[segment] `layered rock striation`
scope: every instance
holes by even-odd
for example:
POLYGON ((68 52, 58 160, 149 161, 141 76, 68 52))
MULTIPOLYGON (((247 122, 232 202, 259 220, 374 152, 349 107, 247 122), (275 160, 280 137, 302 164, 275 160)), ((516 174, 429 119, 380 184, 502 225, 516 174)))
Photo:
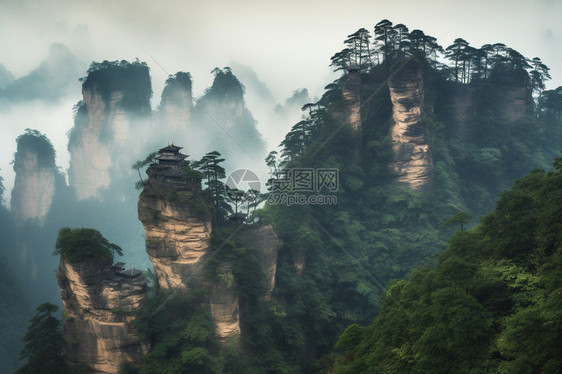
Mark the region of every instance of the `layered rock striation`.
POLYGON ((45 136, 32 130, 17 138, 18 144, 14 162, 14 169, 16 177, 11 199, 11 208, 16 225, 20 226, 29 220, 33 220, 40 225, 44 224, 46 216, 49 212, 54 199, 58 172, 55 163, 53 146, 45 136))
POLYGON ((110 186, 113 170, 127 170, 137 157, 138 149, 143 142, 141 130, 150 114, 150 98, 152 93, 148 68, 145 64, 137 62, 131 64, 125 61, 119 63, 106 61, 98 64, 94 63, 83 82, 82 89, 83 100, 76 105, 75 125, 70 133, 68 148, 71 156, 69 172, 69 183, 75 190, 76 197, 80 200, 100 197, 101 192, 110 186))
POLYGON ((64 317, 63 334, 65 341, 65 353, 69 363, 87 365, 89 373, 117 373, 121 362, 127 362, 134 366, 138 365, 143 355, 149 351, 149 344, 140 342, 138 334, 131 325, 135 318, 134 312, 144 305, 147 280, 134 269, 124 270, 121 263, 112 266, 110 261, 91 259, 72 264, 61 256, 57 277, 59 284, 61 297, 64 307, 64 317))
POLYGON ((181 170, 183 163, 176 165, 152 164, 147 171, 149 178, 141 194, 138 204, 138 216, 144 227, 146 238, 146 248, 149 258, 153 265, 161 289, 173 291, 186 291, 192 286, 194 287, 201 283, 203 260, 209 253, 211 248, 211 215, 204 203, 200 200, 200 181, 194 184, 184 179, 181 170))
POLYGON ((69 148, 71 159, 69 171, 69 184, 74 187, 76 196, 80 200, 99 196, 100 190, 108 188, 110 184, 109 170, 112 162, 109 144, 103 141, 103 134, 109 132, 108 128, 123 126, 123 124, 116 124, 105 117, 111 117, 112 108, 116 107, 120 93, 114 93, 106 110, 107 103, 95 87, 83 91, 83 102, 79 104, 75 122, 75 127, 71 133, 69 148))
MULTIPOLYGON (((207 306, 213 320, 216 335, 221 342, 225 342, 227 337, 241 334, 241 303, 233 268, 233 263, 227 258, 214 257, 224 246, 211 244, 212 223, 210 210, 207 203, 202 197, 200 178, 189 179, 190 168, 177 147, 173 145, 160 149, 157 163, 151 164, 147 170, 148 177, 138 203, 138 215, 145 228, 146 242, 146 249, 155 271, 161 289, 173 292, 185 293, 191 290, 203 291, 208 295, 207 306), (205 266, 212 257, 214 262, 212 272, 205 266)), ((239 235, 245 247, 255 251, 260 267, 264 274, 263 286, 266 291, 265 299, 270 297, 274 287, 277 259, 278 240, 271 226, 236 226, 233 235, 239 235)))
POLYGON ((347 69, 349 73, 344 81, 342 85, 342 91, 345 102, 343 113, 344 121, 349 124, 352 128, 355 146, 354 149, 354 157, 356 162, 360 162, 363 145, 362 126, 361 111, 361 104, 360 91, 361 79, 359 69, 358 67, 351 67, 347 69))
POLYGON ((399 184, 403 184, 415 190, 424 190, 431 187, 433 176, 433 162, 428 142, 425 138, 422 117, 423 95, 424 91, 422 66, 416 59, 410 59, 394 73, 389 82, 390 95, 393 108, 393 119, 394 123, 391 129, 394 156, 389 165, 396 175, 396 180, 399 184))

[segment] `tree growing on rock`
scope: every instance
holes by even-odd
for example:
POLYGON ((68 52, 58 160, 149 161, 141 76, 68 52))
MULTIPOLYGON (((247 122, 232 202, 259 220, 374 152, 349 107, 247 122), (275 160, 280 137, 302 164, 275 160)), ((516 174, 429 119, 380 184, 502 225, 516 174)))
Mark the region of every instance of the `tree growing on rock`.
POLYGON ((59 229, 59 235, 57 239, 55 248, 54 255, 62 255, 68 261, 72 263, 83 261, 89 259, 99 259, 111 261, 116 253, 123 256, 123 251, 121 247, 108 241, 99 231, 88 228, 82 228, 72 229, 66 227, 59 229))

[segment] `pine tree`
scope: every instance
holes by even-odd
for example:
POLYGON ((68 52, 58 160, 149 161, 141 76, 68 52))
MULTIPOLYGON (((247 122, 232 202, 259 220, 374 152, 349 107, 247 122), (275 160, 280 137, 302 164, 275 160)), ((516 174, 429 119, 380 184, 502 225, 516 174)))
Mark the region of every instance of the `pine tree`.
POLYGON ((32 318, 26 334, 23 339, 25 345, 20 354, 20 359, 24 360, 27 359, 27 363, 15 372, 17 374, 33 374, 46 373, 55 374, 68 372, 62 353, 64 341, 61 331, 61 323, 53 314, 58 310, 58 306, 48 303, 42 303, 36 310, 36 315, 32 318))

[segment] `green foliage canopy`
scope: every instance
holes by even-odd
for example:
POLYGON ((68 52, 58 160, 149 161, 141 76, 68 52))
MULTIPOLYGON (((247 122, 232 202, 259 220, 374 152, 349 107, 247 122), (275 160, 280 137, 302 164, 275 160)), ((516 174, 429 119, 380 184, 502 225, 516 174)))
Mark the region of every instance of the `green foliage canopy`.
POLYGON ((121 247, 108 241, 99 231, 87 228, 80 228, 72 229, 66 227, 59 229, 59 234, 56 243, 54 255, 61 254, 68 262, 75 263, 90 259, 100 259, 106 261, 112 261, 115 252, 121 256, 123 253, 121 247))
POLYGON ((18 172, 22 169, 23 158, 26 152, 32 152, 38 154, 38 166, 44 168, 55 167, 55 150, 50 140, 43 134, 37 130, 27 128, 24 133, 16 138, 17 146, 17 151, 14 160, 14 171, 18 172))
MULTIPOLYGON (((346 330, 336 347, 344 350, 329 372, 337 373, 392 372, 442 373, 458 372, 539 373, 561 372, 562 364, 558 342, 562 337, 562 275, 562 227, 559 222, 562 211, 562 173, 558 169, 548 172, 537 170, 518 180, 511 189, 501 194, 496 209, 482 219, 479 225, 470 231, 459 232, 451 239, 448 249, 439 255, 436 265, 417 270, 408 281, 399 281, 388 290, 380 314, 371 325, 361 330, 360 334, 346 330)), ((560 158, 553 163, 559 166, 560 158)))
POLYGON ((61 323, 53 314, 58 310, 58 306, 48 303, 44 303, 37 307, 35 316, 32 318, 26 334, 23 338, 25 345, 20 355, 20 359, 27 359, 27 363, 17 370, 16 374, 51 373, 56 374, 69 373, 62 354, 62 350, 64 341, 61 330, 61 323))

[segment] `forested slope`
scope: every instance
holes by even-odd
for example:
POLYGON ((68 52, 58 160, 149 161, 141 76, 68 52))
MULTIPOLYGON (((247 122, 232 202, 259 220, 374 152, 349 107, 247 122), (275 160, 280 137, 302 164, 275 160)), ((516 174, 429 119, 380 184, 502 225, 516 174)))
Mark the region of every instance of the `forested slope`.
POLYGON ((483 217, 478 225, 470 231, 459 231, 450 239, 448 248, 432 263, 414 272, 409 280, 398 281, 387 290, 379 316, 366 329, 354 324, 348 327, 335 346, 340 352, 334 369, 325 372, 344 373, 388 372, 443 373, 457 372, 552 373, 562 370, 559 342, 562 337, 562 245, 562 233, 560 222, 562 211, 562 158, 554 161, 554 170, 550 172, 537 170, 518 180, 512 188, 502 193, 494 211, 483 217))
POLYGON ((391 279, 407 277, 413 269, 435 261, 435 256, 445 248, 454 228, 442 226, 451 216, 465 211, 463 224, 470 223, 470 215, 477 217, 493 209, 498 193, 534 168, 547 168, 561 147, 560 98, 551 91, 542 91, 549 71, 538 59, 528 60, 516 51, 500 43, 473 48, 460 38, 447 48, 440 47, 435 39, 418 30, 410 32, 405 25, 395 25, 385 20, 375 26, 375 44, 371 44, 369 32, 363 28, 348 36, 345 48, 332 57, 332 64, 343 71, 342 77, 326 87, 326 92, 318 102, 305 105, 306 117, 292 128, 283 142, 280 154, 271 153, 267 161, 274 173, 269 185, 276 185, 297 168, 331 168, 339 170, 338 192, 323 190, 320 194, 337 196, 337 205, 310 204, 286 206, 271 198, 262 213, 264 220, 271 222, 281 240, 275 296, 275 310, 283 309, 283 318, 278 317, 272 322, 274 344, 294 359, 300 357, 300 371, 313 372, 325 364, 324 360, 314 363, 315 359, 329 352, 344 326, 368 324, 379 311, 380 294, 391 279), (397 119, 392 84, 407 95, 408 86, 420 91, 421 105, 414 100, 402 101, 404 107, 419 105, 419 120, 415 124, 415 135, 428 145, 433 179, 430 189, 416 190, 398 182, 398 177, 390 166, 399 156, 392 133, 397 119), (350 115, 353 111, 347 92, 354 74, 359 74, 361 135, 350 115), (437 55, 446 57, 451 64, 445 65, 438 62, 437 55), (419 74, 403 74, 404 69, 419 69, 419 74), (416 75, 421 82, 411 81, 416 75))

